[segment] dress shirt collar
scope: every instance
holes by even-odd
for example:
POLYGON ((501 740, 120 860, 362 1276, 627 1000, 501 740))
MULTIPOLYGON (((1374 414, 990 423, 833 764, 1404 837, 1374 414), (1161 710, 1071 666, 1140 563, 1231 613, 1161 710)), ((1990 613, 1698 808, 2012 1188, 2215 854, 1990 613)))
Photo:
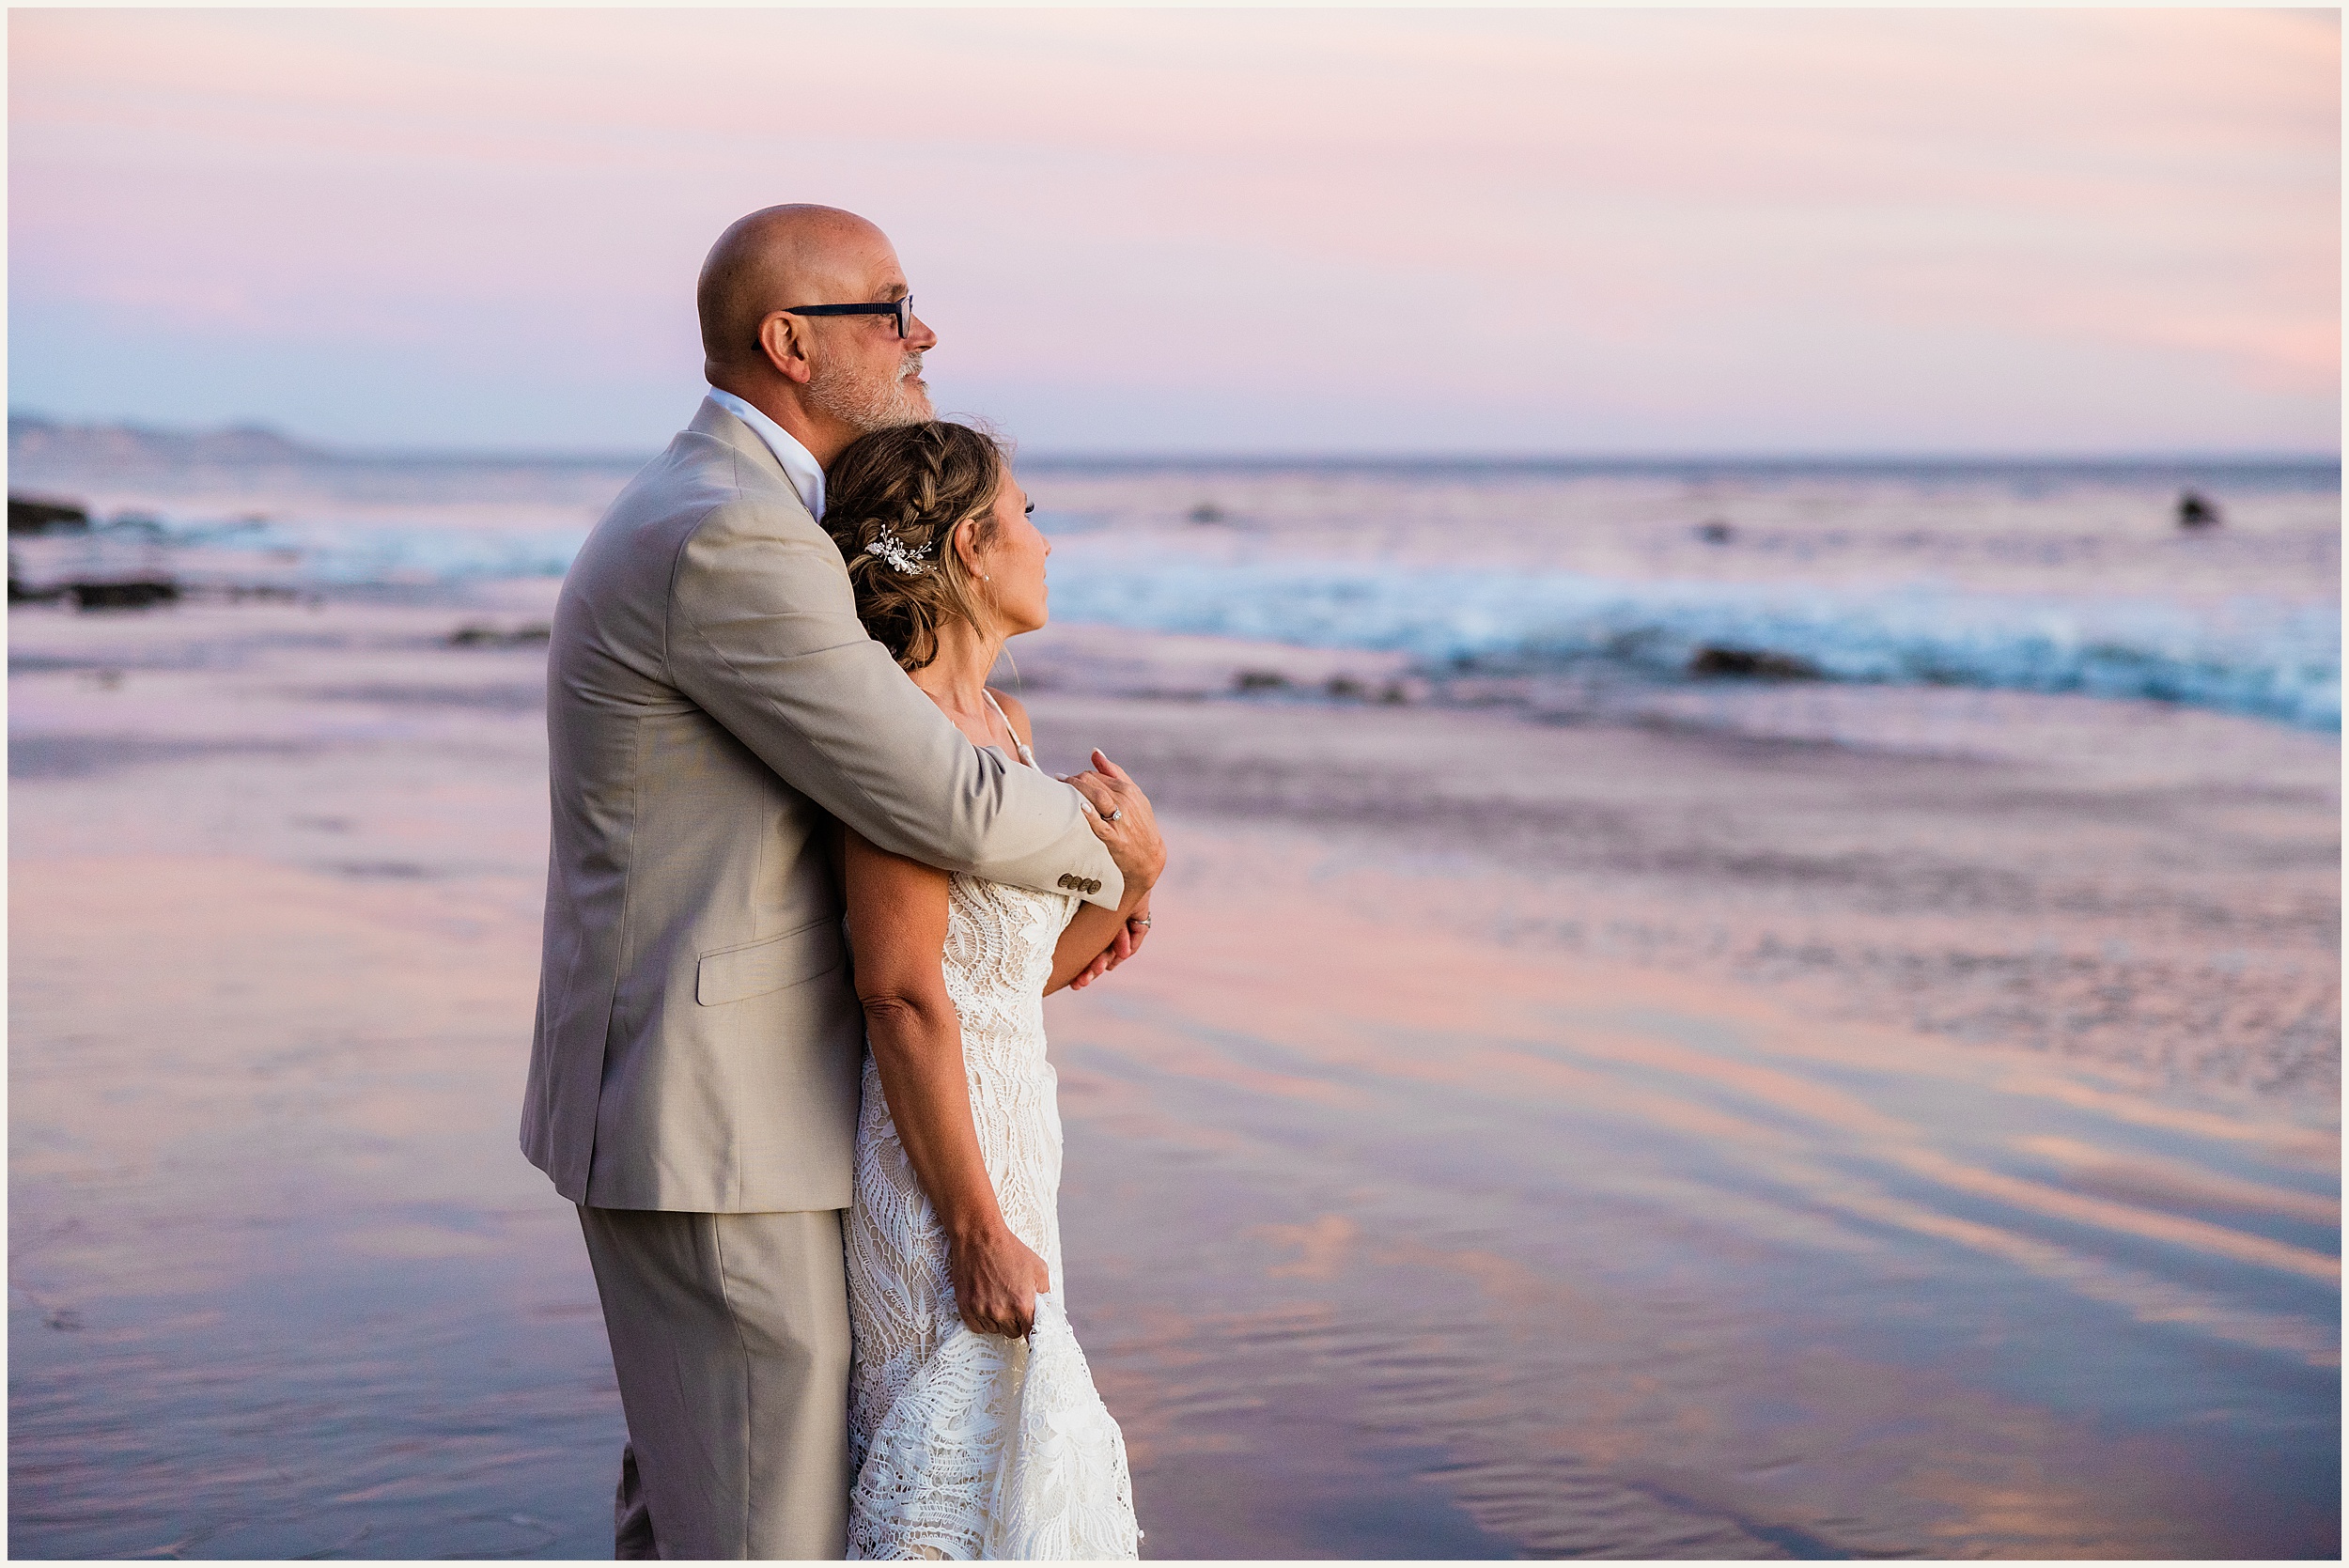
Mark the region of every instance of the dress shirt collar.
POLYGON ((735 394, 712 386, 707 394, 710 399, 749 426, 772 452, 814 519, 820 521, 825 513, 825 482, 821 467, 804 446, 769 416, 735 394))

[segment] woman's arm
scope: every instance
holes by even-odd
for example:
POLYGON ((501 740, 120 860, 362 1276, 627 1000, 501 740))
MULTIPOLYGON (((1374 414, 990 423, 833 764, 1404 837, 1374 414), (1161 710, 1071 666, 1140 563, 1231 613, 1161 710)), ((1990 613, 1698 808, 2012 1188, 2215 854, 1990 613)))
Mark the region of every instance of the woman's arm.
MULTIPOLYGON (((1047 996, 1074 983, 1081 986, 1109 969, 1137 950, 1148 927, 1128 923, 1147 917, 1150 890, 1163 865, 1163 849, 1146 871, 1128 874, 1118 905, 1113 908, 1084 902, 1063 932, 1056 946, 1050 977, 1044 991, 1047 996), (1110 956, 1123 938, 1124 952, 1110 956)), ((1023 704, 1010 694, 997 691, 993 694, 1019 742, 1033 749, 1033 731, 1023 704)), ((1145 825, 1130 813, 1114 825, 1103 825, 1097 813, 1087 812, 1087 820, 1106 842, 1118 832, 1140 832, 1145 825)), ((1146 800, 1137 812, 1147 815, 1146 800)), ((1157 836, 1154 822, 1147 829, 1152 837, 1157 836)))
MULTIPOLYGON (((1147 916, 1148 895, 1146 889, 1138 894, 1129 893, 1117 910, 1109 910, 1091 904, 1083 904, 1062 934, 1055 950, 1051 973, 1044 992, 1048 996, 1076 982, 1086 981, 1097 959, 1108 954, 1123 933, 1130 938, 1129 947, 1138 947, 1143 927, 1129 930, 1128 922, 1147 916)), ((1113 958, 1107 968, 1113 968, 1119 959, 1113 958)))
POLYGON ((1035 1296, 1051 1288, 1048 1267, 1006 1225, 984 1163, 970 1103, 958 1017, 944 985, 942 956, 948 920, 948 874, 880 850, 849 830, 844 839, 845 881, 856 987, 866 1017, 869 1040, 890 1112, 910 1161, 948 1237, 950 1277, 961 1319, 975 1331, 1022 1337, 1033 1324, 1035 1296))

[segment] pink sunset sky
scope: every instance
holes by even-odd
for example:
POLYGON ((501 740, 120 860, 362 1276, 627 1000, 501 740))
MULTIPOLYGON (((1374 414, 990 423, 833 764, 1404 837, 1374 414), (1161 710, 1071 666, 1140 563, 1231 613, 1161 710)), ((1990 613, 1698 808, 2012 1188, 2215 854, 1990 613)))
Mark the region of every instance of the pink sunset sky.
POLYGON ((10 407, 18 411, 174 425, 253 420, 343 444, 651 450, 689 416, 701 385, 691 286, 704 250, 726 221, 776 200, 821 200, 864 212, 892 232, 940 345, 929 369, 941 407, 990 414, 1037 452, 1975 453, 2338 451, 2340 433, 2340 38, 2338 11, 1315 10, 14 10, 9 17, 10 407))

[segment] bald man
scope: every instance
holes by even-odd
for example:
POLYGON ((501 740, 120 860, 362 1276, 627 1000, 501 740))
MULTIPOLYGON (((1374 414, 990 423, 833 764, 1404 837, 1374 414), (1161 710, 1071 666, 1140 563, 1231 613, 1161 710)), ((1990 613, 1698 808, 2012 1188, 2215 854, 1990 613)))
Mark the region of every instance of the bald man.
MULTIPOLYGON (((583 548, 559 596, 548 671, 552 829, 538 1014, 521 1132, 523 1151, 580 1209, 629 1428, 614 1516, 618 1557, 841 1558, 847 1504, 846 1378, 850 1354, 839 1215, 849 1203, 864 1021, 845 964, 839 896, 823 846, 834 817, 882 848, 943 868, 1116 906, 1128 872, 1143 876, 1157 845, 1140 846, 1122 868, 1082 822, 1077 789, 971 745, 861 627, 839 551, 821 528, 824 465, 865 431, 931 417, 921 359, 937 339, 915 315, 895 251, 878 227, 839 210, 794 205, 751 213, 718 239, 697 289, 709 395, 687 429, 618 496, 583 548)), ((1132 952, 1132 929, 1095 971, 1132 952)))

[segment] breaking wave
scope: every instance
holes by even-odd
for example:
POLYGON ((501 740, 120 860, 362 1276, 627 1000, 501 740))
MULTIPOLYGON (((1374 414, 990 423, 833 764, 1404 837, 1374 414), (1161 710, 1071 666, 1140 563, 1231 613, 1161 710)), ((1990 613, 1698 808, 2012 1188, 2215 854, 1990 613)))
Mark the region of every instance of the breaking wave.
POLYGON ((1929 586, 1838 590, 1783 584, 1610 580, 1583 576, 1284 559, 1237 563, 1126 551, 1087 551, 1073 539, 1057 550, 1050 571, 1054 617, 1166 631, 1406 652, 1431 666, 1556 669, 1605 660, 1664 679, 1683 677, 1705 649, 1768 656, 1835 681, 1965 686, 2174 701, 2338 731, 2341 720, 2341 625, 2338 606, 2241 598, 2206 604, 2143 598, 1996 594, 1929 586))

